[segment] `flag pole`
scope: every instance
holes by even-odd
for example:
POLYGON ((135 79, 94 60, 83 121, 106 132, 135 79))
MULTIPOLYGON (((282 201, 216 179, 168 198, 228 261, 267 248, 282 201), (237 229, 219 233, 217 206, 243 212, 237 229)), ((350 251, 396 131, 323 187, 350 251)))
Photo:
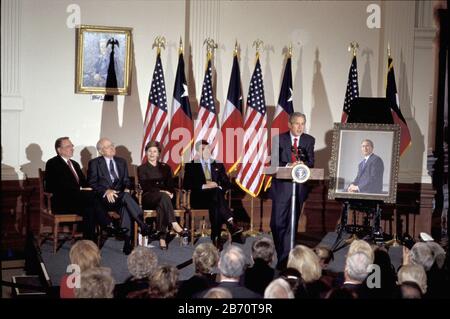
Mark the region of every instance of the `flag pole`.
MULTIPOLYGON (((244 233, 247 237, 248 236, 254 237, 260 234, 259 232, 254 230, 254 198, 252 195, 251 199, 250 216, 250 230, 244 233)), ((255 47, 256 51, 256 58, 255 65, 257 60, 258 61, 260 57, 260 52, 263 47, 264 43, 263 41, 258 38, 254 41, 252 46, 255 47)))

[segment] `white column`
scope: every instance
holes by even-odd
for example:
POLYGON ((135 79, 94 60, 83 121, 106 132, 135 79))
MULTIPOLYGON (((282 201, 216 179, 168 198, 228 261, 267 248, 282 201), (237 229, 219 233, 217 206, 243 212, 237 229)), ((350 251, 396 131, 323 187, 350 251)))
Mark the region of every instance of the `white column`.
POLYGON ((16 172, 21 177, 19 170, 20 138, 20 115, 23 108, 23 102, 21 88, 21 56, 20 52, 21 46, 21 0, 1 0, 1 89, 2 93, 1 100, 1 108, 2 118, 1 122, 2 144, 2 179, 4 180, 17 178, 16 172), (13 169, 9 168, 5 165, 15 168, 13 169))
MULTIPOLYGON (((209 37, 215 40, 220 45, 219 31, 220 19, 220 0, 214 0, 206 1, 200 0, 191 0, 189 10, 190 14, 189 19, 189 39, 190 43, 186 43, 186 46, 190 45, 190 52, 186 47, 186 52, 192 54, 192 62, 189 66, 193 72, 195 83, 195 91, 197 102, 199 102, 200 94, 205 70, 206 58, 206 46, 203 45, 205 39, 209 37)), ((191 90, 194 88, 190 82, 191 90)), ((190 96, 192 101, 193 97, 194 96, 190 96)), ((190 58, 186 55, 186 59, 190 58)), ((192 74, 190 70, 188 74, 192 74)))

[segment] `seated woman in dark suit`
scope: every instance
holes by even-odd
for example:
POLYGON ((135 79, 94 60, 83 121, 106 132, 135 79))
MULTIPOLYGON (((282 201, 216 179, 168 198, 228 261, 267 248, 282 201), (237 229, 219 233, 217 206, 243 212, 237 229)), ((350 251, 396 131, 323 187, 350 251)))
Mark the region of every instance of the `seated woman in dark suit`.
POLYGON ((143 209, 156 209, 157 213, 157 230, 160 234, 160 249, 167 250, 166 237, 168 226, 171 226, 175 232, 186 237, 188 232, 181 227, 176 220, 172 200, 174 196, 174 191, 173 174, 169 165, 159 161, 159 158, 162 150, 159 142, 155 141, 151 141, 146 145, 145 150, 147 157, 147 162, 138 167, 138 180, 143 191, 142 202, 143 209))

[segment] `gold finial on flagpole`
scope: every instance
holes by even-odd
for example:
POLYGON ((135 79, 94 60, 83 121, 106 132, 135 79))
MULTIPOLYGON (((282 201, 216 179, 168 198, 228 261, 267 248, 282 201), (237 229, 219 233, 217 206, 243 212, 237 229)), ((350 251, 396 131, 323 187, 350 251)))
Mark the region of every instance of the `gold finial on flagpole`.
POLYGON ((355 55, 356 57, 356 53, 359 48, 359 44, 356 42, 351 42, 348 48, 349 53, 351 50, 354 57, 355 55))
POLYGON ((152 46, 152 50, 155 46, 157 49, 157 54, 160 54, 161 52, 161 48, 163 48, 165 49, 166 40, 164 36, 157 36, 154 41, 152 46))
POLYGON ((387 53, 389 58, 391 57, 391 53, 390 44, 388 41, 387 53))
POLYGON ((235 42, 235 46, 233 51, 233 55, 236 56, 238 55, 238 47, 239 49, 237 39, 235 42))
POLYGON ((211 38, 209 38, 209 37, 205 39, 203 44, 207 46, 207 58, 210 59, 212 58, 213 50, 217 48, 218 48, 218 44, 211 38))
POLYGON ((256 55, 257 59, 258 59, 260 55, 260 51, 262 47, 263 49, 264 42, 258 38, 254 41, 252 46, 255 47, 256 47, 256 55))
POLYGON ((179 48, 178 50, 179 54, 183 54, 183 43, 182 38, 180 35, 179 48))
POLYGON ((290 43, 288 49, 288 58, 292 57, 293 49, 292 43, 290 43))

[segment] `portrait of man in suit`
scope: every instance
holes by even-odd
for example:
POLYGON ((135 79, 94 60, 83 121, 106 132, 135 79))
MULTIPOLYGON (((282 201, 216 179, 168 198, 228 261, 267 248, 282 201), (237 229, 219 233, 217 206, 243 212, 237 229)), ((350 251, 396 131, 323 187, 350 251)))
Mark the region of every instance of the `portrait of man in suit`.
POLYGON ((383 181, 384 167, 383 160, 377 155, 373 153, 374 147, 372 140, 368 139, 364 139, 361 144, 361 152, 363 157, 362 161, 358 163, 358 168, 356 177, 352 183, 348 186, 347 191, 354 193, 382 193, 383 187, 383 181))

